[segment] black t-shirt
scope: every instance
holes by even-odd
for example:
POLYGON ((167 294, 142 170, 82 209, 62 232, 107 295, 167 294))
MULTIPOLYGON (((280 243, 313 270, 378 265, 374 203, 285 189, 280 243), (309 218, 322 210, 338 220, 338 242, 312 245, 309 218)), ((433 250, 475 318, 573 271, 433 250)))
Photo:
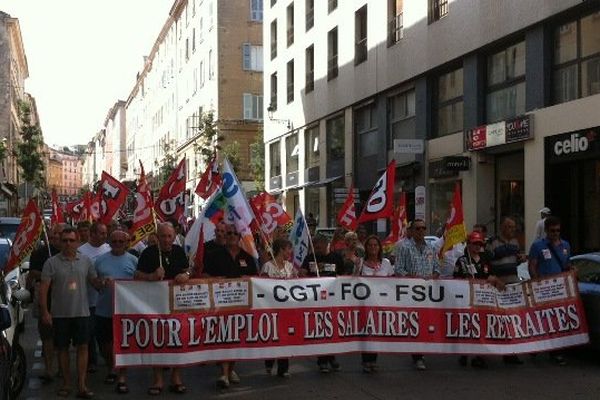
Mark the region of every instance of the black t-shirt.
MULTIPOLYGON (((48 251, 48 247, 44 245, 39 247, 32 252, 30 258, 30 262, 29 266, 30 270, 42 272, 43 266, 50 256, 48 251)), ((61 251, 50 244, 50 251, 52 256, 57 254, 61 251)))
POLYGON ((248 275, 257 275, 257 269, 256 262, 253 257, 243 250, 241 249, 236 257, 234 259, 229 251, 223 246, 218 246, 221 248, 215 248, 205 259, 204 272, 211 276, 219 276, 229 278, 235 278, 248 275))
MULTIPOLYGON (((182 247, 177 245, 172 245, 171 251, 161 251, 163 269, 165 270, 165 275, 164 279, 174 279, 176 275, 187 271, 188 267, 188 260, 182 247)), ((145 249, 140 256, 138 261, 137 270, 146 273, 152 273, 160 267, 159 258, 159 250, 157 245, 152 245, 145 249)))
POLYGON ((305 259, 303 263, 302 268, 307 270, 309 275, 316 276, 316 274, 310 271, 309 264, 311 262, 315 262, 315 257, 319 268, 319 276, 336 276, 338 272, 340 275, 345 268, 344 265, 344 261, 342 257, 339 253, 335 252, 331 252, 326 255, 319 255, 313 256, 313 254, 308 254, 305 259), (324 268, 324 264, 335 264, 336 268, 336 272, 328 271, 324 268))

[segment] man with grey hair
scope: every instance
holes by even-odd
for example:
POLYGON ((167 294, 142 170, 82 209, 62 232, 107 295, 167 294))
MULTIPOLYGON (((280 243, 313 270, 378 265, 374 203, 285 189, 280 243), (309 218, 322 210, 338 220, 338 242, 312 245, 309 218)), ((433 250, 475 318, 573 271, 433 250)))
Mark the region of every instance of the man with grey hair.
MULTIPOLYGON (((170 223, 166 222, 158 225, 157 233, 158 237, 158 244, 147 247, 140 256, 135 274, 135 279, 148 281, 173 280, 178 284, 186 283, 190 276, 188 261, 183 248, 173 243, 176 233, 173 227, 170 223)), ((169 387, 169 391, 179 394, 183 394, 187 390, 182 381, 180 368, 172 368, 171 383, 169 387)), ((148 390, 148 395, 158 395, 162 392, 164 384, 162 373, 162 368, 154 367, 154 373, 153 384, 148 390)))

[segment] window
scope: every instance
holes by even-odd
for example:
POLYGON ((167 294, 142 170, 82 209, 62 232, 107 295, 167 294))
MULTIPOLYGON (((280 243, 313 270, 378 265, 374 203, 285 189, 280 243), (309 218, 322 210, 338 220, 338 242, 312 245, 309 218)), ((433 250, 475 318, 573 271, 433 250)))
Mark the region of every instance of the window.
POLYGON ((355 132, 358 142, 359 149, 358 150, 359 156, 365 157, 377 155, 378 147, 376 118, 375 110, 376 112, 375 104, 373 103, 363 106, 355 110, 354 116, 355 120, 355 132))
POLYGON ((363 62, 367 59, 367 7, 365 4, 362 8, 355 12, 355 55, 354 60, 355 66, 363 62))
POLYGON ((403 0, 388 0, 388 46, 391 46, 400 41, 403 37, 403 0))
POLYGON ((185 60, 188 61, 189 59, 190 54, 189 43, 189 38, 186 38, 185 45, 185 60))
POLYGON ((393 148, 393 141, 396 139, 410 139, 415 138, 416 134, 415 115, 415 93, 414 89, 413 89, 391 96, 388 100, 388 124, 390 131, 390 140, 388 144, 388 148, 393 148))
POLYGON ((525 43, 524 41, 507 48, 497 53, 488 56, 487 65, 487 92, 486 101, 487 123, 495 122, 525 113, 525 43))
POLYGON ((312 45, 306 49, 305 53, 306 65, 305 64, 306 74, 305 89, 306 93, 312 92, 314 89, 314 45, 312 45))
POLYGON ((305 164, 306 168, 311 168, 317 166, 319 166, 320 162, 319 153, 319 125, 305 129, 305 164))
POLYGON ((269 144, 270 169, 270 177, 281 176, 281 162, 280 145, 279 141, 269 144))
POLYGON ((554 34, 554 62, 553 85, 553 99, 556 104, 600 93, 600 11, 558 27, 554 34))
POLYGON ((263 69, 262 46, 253 46, 246 42, 243 46, 243 70, 262 71, 263 69))
POLYGON ((286 156, 286 170, 288 174, 293 173, 298 171, 299 165, 299 153, 298 134, 296 133, 289 136, 285 138, 286 156))
POLYGON ((263 20, 263 0, 250 0, 251 2, 251 15, 250 17, 251 21, 255 21, 260 22, 263 20))
POLYGON ((328 13, 330 13, 336 9, 338 4, 337 0, 328 0, 328 13))
POLYGON ((272 111, 276 111, 277 109, 277 73, 273 73, 271 76, 270 82, 271 82, 270 86, 271 92, 270 107, 272 111))
POLYGON ((204 85, 205 81, 205 72, 204 61, 202 60, 199 65, 199 82, 201 89, 204 85))
POLYGON ((340 160, 344 160, 345 156, 344 123, 344 114, 326 121, 326 135, 327 155, 328 161, 340 160))
POLYGON ((429 0, 429 8, 428 15, 429 23, 432 23, 444 17, 448 14, 449 4, 449 0, 429 0))
POLYGON ((192 52, 195 52, 196 48, 196 30, 197 29, 193 28, 192 33, 192 52))
POLYGON ((244 119, 247 120, 263 120, 263 96, 245 93, 243 95, 244 119))
POLYGON ((208 7, 209 19, 209 24, 208 29, 211 30, 212 30, 213 26, 213 19, 214 21, 213 14, 214 16, 213 7, 213 1, 209 1, 208 7))
POLYGON ((213 53, 212 49, 210 49, 208 55, 208 70, 209 78, 211 81, 214 77, 214 60, 213 53))
POLYGON ((270 38, 271 36, 271 60, 273 60, 277 55, 277 20, 273 20, 271 24, 271 28, 270 29, 271 33, 270 38))
POLYGON ((437 87, 437 95, 436 99, 437 103, 437 117, 435 122, 434 137, 440 137, 463 130, 463 68, 458 69, 442 75, 438 78, 437 87))
POLYGON ((203 17, 200 17, 199 20, 199 42, 202 43, 203 39, 203 17))
POLYGON ((275 5, 277 0, 270 0, 270 3, 271 7, 275 5))
POLYGON ((338 76, 338 33, 337 26, 328 32, 328 68, 327 79, 329 80, 333 79, 338 76))
POLYGON ((293 101, 294 99, 294 61, 292 58, 287 64, 287 102, 289 103, 293 101))
POLYGON ((291 46, 294 42, 294 3, 292 2, 287 8, 287 47, 291 46))
POLYGON ((305 2, 306 16, 306 31, 309 31, 314 25, 314 0, 306 0, 305 2))

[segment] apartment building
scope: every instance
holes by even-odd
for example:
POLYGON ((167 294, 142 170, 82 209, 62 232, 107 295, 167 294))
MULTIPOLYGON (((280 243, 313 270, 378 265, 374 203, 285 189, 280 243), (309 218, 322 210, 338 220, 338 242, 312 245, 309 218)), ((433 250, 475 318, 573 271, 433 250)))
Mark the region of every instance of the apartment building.
MULTIPOLYGON (((186 157, 188 169, 188 188, 193 191, 204 168, 202 161, 194 146, 199 136, 198 130, 202 115, 212 111, 223 139, 222 147, 237 141, 239 148, 239 157, 243 166, 248 165, 250 160, 249 146, 262 126, 263 111, 262 88, 262 0, 221 1, 211 0, 177 0, 173 4, 168 16, 144 64, 126 103, 126 121, 127 179, 135 179, 139 173, 139 159, 143 162, 146 173, 156 172, 166 150, 175 151, 179 159, 186 157)), ((248 189, 252 189, 250 171, 246 167, 237 173, 248 189)))
MULTIPOLYGON (((270 47, 264 56, 264 92, 270 100, 265 103, 266 188, 282 195, 289 211, 300 207, 317 217, 320 226, 334 226, 337 212, 351 183, 358 189, 363 203, 389 160, 397 160, 395 193, 408 192, 410 217, 424 217, 433 234, 443 225, 456 181, 461 184, 466 224, 485 223, 491 233, 497 230, 502 215, 516 218, 523 246, 530 244, 539 209, 546 205, 563 220, 563 232, 577 252, 600 248, 600 187, 597 183, 600 160, 599 134, 600 78, 600 6, 597 1, 559 0, 502 1, 488 0, 365 0, 316 2, 312 0, 270 0, 265 3, 263 37, 270 47)), ((385 229, 384 224, 373 224, 372 231, 385 229)))
POLYGON ((83 163, 79 154, 68 148, 52 148, 48 148, 49 154, 49 159, 48 170, 46 176, 48 193, 55 189, 60 201, 71 201, 78 197, 83 184, 83 163))

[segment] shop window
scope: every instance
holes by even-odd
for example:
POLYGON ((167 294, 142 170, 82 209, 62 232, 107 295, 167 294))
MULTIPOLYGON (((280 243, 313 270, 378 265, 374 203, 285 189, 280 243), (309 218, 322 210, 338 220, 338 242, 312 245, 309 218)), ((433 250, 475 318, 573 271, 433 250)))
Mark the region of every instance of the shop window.
POLYGON ((344 116, 340 114, 340 116, 327 120, 326 125, 326 135, 327 155, 328 161, 344 160, 345 145, 344 134, 344 116))
POLYGON ((388 124, 390 131, 390 139, 388 145, 389 149, 393 148, 393 143, 394 139, 408 139, 415 138, 416 133, 415 116, 415 93, 414 89, 412 89, 393 96, 388 99, 388 124))
POLYGON ((270 166, 270 177, 275 177, 281 175, 281 164, 280 145, 280 141, 275 142, 270 144, 269 148, 270 166))
POLYGON ((306 72, 305 87, 305 92, 308 93, 314 91, 314 45, 312 45, 306 49, 305 54, 305 64, 306 62, 305 68, 306 72))
POLYGON ((489 56, 487 62, 487 90, 486 103, 487 123, 495 122, 513 117, 525 113, 525 43, 524 41, 489 56))
POLYGON ((355 12, 355 51, 354 64, 357 65, 367 60, 368 55, 367 40, 367 4, 355 12))
POLYGON ((317 166, 319 166, 320 162, 319 143, 319 129, 318 125, 306 129, 305 134, 305 162, 306 168, 311 168, 317 166))
POLYGON ((553 94, 555 103, 560 103, 600 93, 600 11, 580 19, 564 24, 556 28, 554 35, 554 57, 553 94))
POLYGON ((378 149, 377 127, 376 118, 376 108, 374 103, 361 107, 355 110, 355 134, 358 139, 359 148, 358 153, 360 157, 365 157, 377 155, 378 149))
POLYGON ((463 130, 463 68, 458 69, 442 75, 438 79, 436 88, 437 90, 436 102, 437 100, 436 112, 437 116, 435 121, 436 125, 434 132, 434 137, 441 137, 463 130))
POLYGON ((288 174, 298 171, 299 161, 299 153, 298 134, 292 134, 285 139, 286 155, 286 166, 288 174))
POLYGON ((327 79, 329 80, 333 79, 338 76, 338 31, 337 26, 328 32, 328 66, 327 79))

